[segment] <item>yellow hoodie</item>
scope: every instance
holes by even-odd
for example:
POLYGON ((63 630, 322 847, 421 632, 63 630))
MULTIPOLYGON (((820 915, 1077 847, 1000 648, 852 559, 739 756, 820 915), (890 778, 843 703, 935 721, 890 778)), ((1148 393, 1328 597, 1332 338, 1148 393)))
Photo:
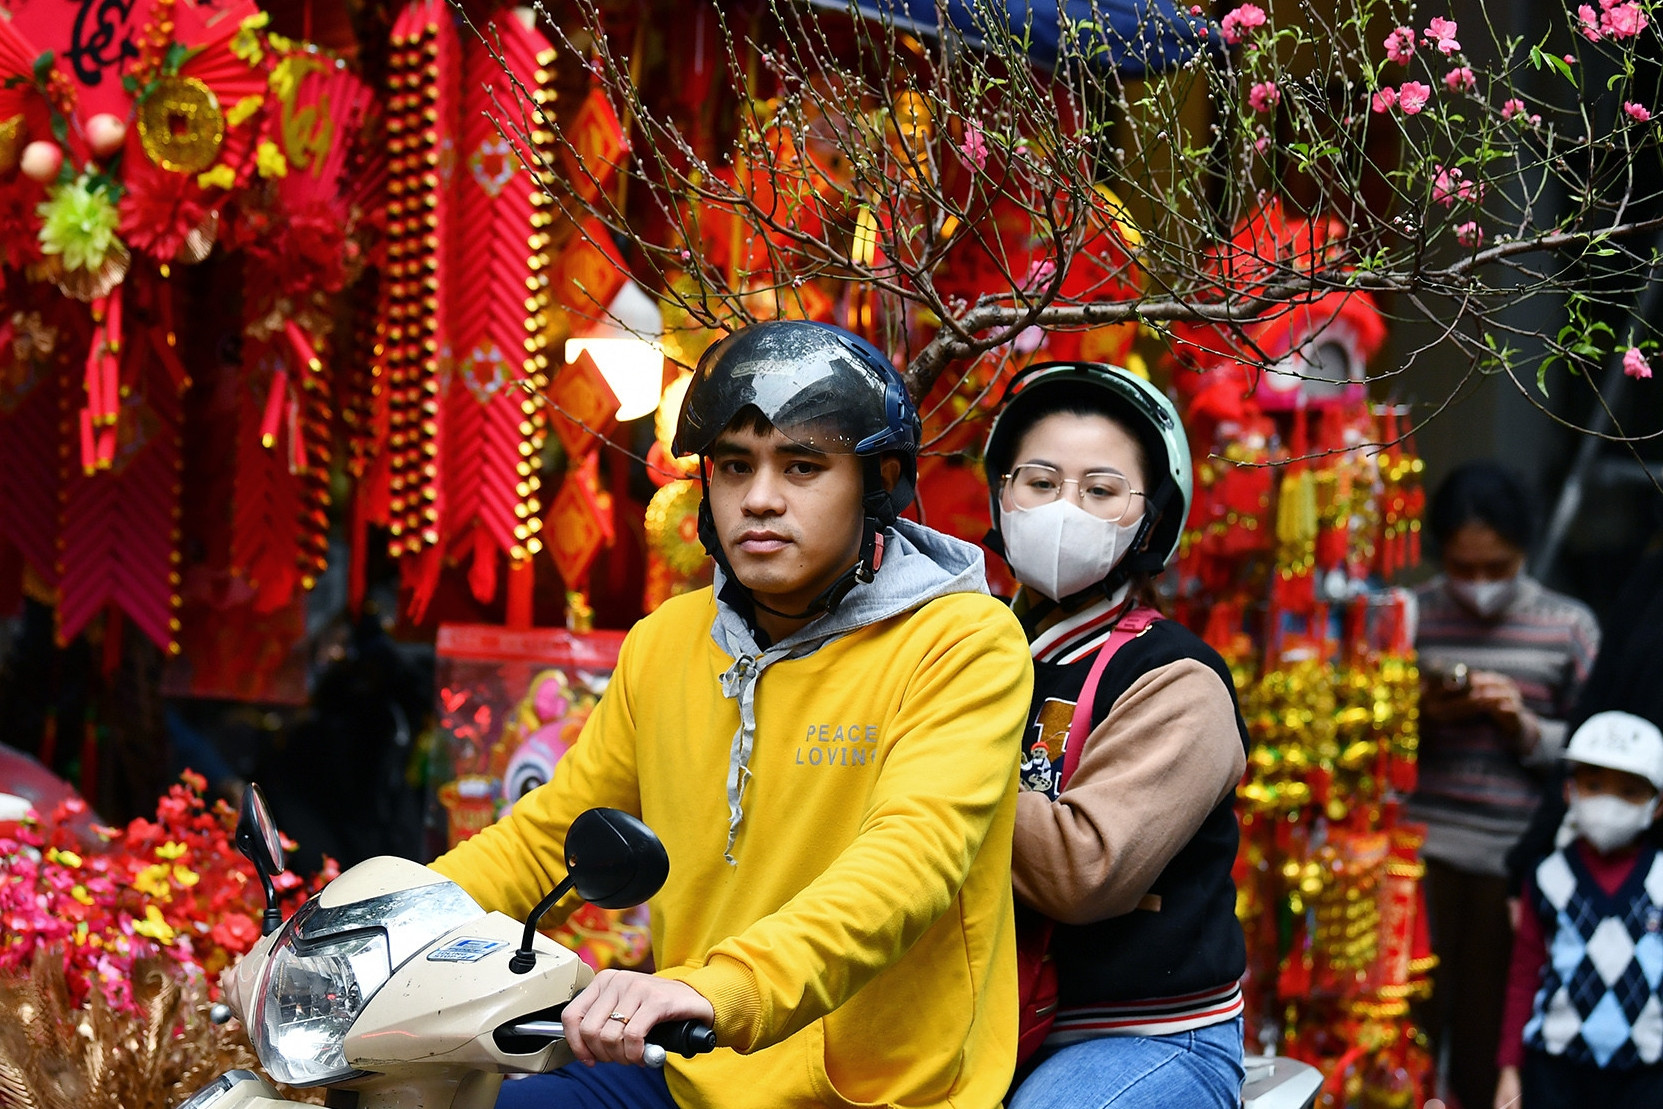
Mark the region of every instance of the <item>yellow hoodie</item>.
POLYGON ((731 1109, 811 1105, 998 1106, 1014 1067, 1016 1008, 1010 865, 1018 763, 1032 686, 1029 654, 1021 627, 1006 607, 982 593, 948 592, 912 611, 848 631, 802 656, 770 660, 755 687, 755 738, 732 865, 724 859, 730 817, 727 784, 740 707, 720 687, 734 660, 711 639, 717 604, 710 589, 671 600, 630 631, 612 681, 580 738, 546 785, 519 801, 510 814, 433 864, 487 907, 521 918, 563 876, 562 847, 569 821, 586 808, 609 805, 637 814, 662 837, 671 861, 670 878, 649 906, 658 974, 687 982, 712 1002, 721 1049, 691 1061, 672 1056, 669 1086, 679 1106, 731 1109))

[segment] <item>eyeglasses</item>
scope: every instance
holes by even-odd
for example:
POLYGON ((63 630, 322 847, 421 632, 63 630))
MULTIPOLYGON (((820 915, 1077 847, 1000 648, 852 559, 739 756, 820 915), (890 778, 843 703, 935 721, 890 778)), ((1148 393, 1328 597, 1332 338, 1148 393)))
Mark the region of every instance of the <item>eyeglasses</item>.
POLYGON ((1082 507, 1091 514, 1105 520, 1123 523, 1132 512, 1136 497, 1146 497, 1145 492, 1132 489, 1128 478, 1115 471, 1092 471, 1077 479, 1063 478, 1057 469, 1047 465, 1030 463, 1017 466, 1001 479, 1014 504, 1019 509, 1041 508, 1062 498, 1064 485, 1073 484, 1076 488, 1075 496, 1082 507))

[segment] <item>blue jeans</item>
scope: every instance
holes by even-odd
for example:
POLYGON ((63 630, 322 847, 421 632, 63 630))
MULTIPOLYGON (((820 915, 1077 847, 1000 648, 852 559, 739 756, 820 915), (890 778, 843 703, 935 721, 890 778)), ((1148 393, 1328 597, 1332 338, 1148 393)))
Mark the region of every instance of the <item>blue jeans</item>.
POLYGON ((1243 1019, 1239 1018, 1191 1031, 1159 1036, 1108 1036, 1066 1046, 1045 1058, 1020 1085, 1010 1103, 1010 1109, 1200 1109, 1239 1109, 1243 1080, 1243 1019))
POLYGON ((677 1109, 668 1090, 663 1070, 612 1063, 599 1063, 591 1068, 575 1062, 550 1073, 504 1081, 494 1109, 677 1109))

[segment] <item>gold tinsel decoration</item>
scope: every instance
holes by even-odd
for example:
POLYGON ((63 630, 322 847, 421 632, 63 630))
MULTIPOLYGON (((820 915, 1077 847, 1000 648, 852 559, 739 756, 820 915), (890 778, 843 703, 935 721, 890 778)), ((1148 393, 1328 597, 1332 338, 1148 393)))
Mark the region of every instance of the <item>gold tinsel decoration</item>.
MULTIPOLYGON (((160 957, 135 962, 131 984, 136 1013, 114 1010, 96 988, 84 1006, 71 1006, 61 951, 40 949, 26 975, 14 971, 0 977, 0 1109, 171 1109, 231 1068, 243 1068, 262 1073, 238 1022, 222 1026, 210 1022, 207 984, 200 974, 187 974, 178 964, 160 957)), ((324 1091, 281 1088, 287 1097, 322 1104, 324 1091)))
POLYGON ((697 517, 701 496, 699 482, 682 479, 665 484, 652 498, 645 512, 645 530, 649 546, 673 572, 684 577, 699 572, 707 557, 697 533, 697 517))

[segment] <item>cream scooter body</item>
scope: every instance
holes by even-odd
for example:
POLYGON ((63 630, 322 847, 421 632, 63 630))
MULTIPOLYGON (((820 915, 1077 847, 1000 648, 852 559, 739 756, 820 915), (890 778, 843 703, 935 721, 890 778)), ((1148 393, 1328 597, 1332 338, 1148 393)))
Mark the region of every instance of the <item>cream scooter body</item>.
MULTIPOLYGON (((384 856, 351 867, 281 925, 274 910, 267 913, 267 933, 237 965, 226 987, 226 1010, 214 1019, 240 1016, 263 1066, 279 1081, 296 1086, 328 1086, 331 1104, 361 1109, 490 1109, 506 1074, 544 1073, 573 1060, 558 1022, 559 1010, 591 981, 594 973, 577 955, 500 912, 486 912, 455 883, 424 865, 384 856)), ((617 810, 591 810, 574 822, 565 850, 569 877, 531 914, 534 921, 571 887, 592 903, 615 909, 637 903, 657 890, 669 868, 661 846, 643 824, 617 810)), ((179 1109, 292 1109, 297 1104, 249 1071, 231 1071, 196 1093, 179 1109)), ((266 880, 282 863, 274 825, 257 794, 239 829, 239 842, 266 880)), ((661 1066, 666 1042, 687 1054, 715 1047, 708 1027, 673 1021, 649 1033, 648 1063, 661 1066)))
MULTIPOLYGON (((513 974, 508 965, 524 926, 501 913, 482 913, 446 931, 407 956, 356 1017, 342 1046, 346 1062, 363 1076, 328 1083, 332 1089, 355 1091, 358 1109, 491 1109, 504 1074, 546 1072, 572 1060, 563 1039, 526 1052, 504 1050, 497 1031, 524 1016, 570 1000, 588 984, 594 972, 576 955, 540 935, 535 938, 536 964, 528 974, 513 974), (432 957, 448 951, 478 957, 432 957)), ((317 908, 299 928, 331 912, 349 925, 354 907, 396 902, 397 896, 427 889, 426 901, 446 896, 428 888, 443 886, 465 899, 459 888, 425 866, 397 858, 376 858, 355 866, 331 883, 316 900, 317 908)), ((264 1003, 265 977, 279 932, 263 938, 237 966, 233 994, 243 1012, 264 1003)), ((294 1106, 267 1083, 249 1075, 209 1103, 218 1109, 261 1105, 294 1106)), ((405 953, 394 940, 394 954, 405 953)))

